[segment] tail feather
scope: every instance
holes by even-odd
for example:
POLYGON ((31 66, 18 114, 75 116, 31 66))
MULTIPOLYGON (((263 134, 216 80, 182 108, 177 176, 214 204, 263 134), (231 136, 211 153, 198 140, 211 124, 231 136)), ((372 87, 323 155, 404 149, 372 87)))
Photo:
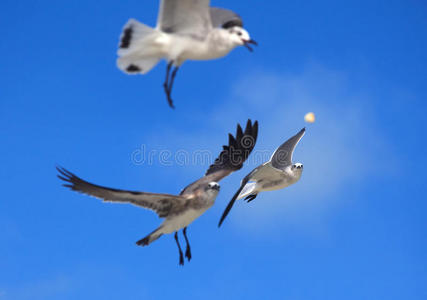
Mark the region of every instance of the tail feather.
POLYGON ((125 72, 125 73, 132 74, 137 74, 139 73, 144 74, 148 72, 159 62, 160 58, 152 57, 146 57, 135 55, 131 55, 129 56, 125 56, 118 58, 117 63, 118 68, 125 72))
POLYGON ((164 234, 160 232, 160 231, 162 227, 160 227, 145 237, 136 242, 137 245, 140 246, 146 246, 148 245, 159 238, 164 234))
POLYGON ((133 19, 130 19, 125 26, 121 35, 118 53, 119 57, 117 61, 117 66, 123 71, 130 74, 135 74, 140 73, 144 74, 151 70, 159 61, 162 55, 159 46, 161 46, 157 40, 162 33, 133 19))

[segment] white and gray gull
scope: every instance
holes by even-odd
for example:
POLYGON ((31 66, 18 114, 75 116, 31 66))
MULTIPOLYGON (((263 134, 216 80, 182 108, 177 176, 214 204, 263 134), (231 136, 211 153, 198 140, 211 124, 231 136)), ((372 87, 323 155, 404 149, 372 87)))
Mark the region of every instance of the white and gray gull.
POLYGON ((137 241, 137 245, 144 246, 148 245, 164 234, 175 233, 174 237, 179 249, 179 261, 180 265, 184 264, 183 253, 180 246, 178 238, 178 231, 183 229, 183 234, 186 241, 186 251, 185 255, 190 262, 191 256, 191 251, 186 232, 187 226, 200 216, 213 205, 220 189, 219 181, 233 172, 240 169, 254 147, 256 142, 258 129, 258 121, 252 122, 248 120, 244 132, 239 124, 235 137, 229 133, 229 141, 228 145, 223 146, 223 150, 215 161, 208 169, 205 175, 201 178, 184 188, 179 195, 163 194, 130 191, 110 188, 97 185, 88 182, 78 177, 64 168, 56 167, 59 173, 58 177, 65 182, 64 186, 72 190, 92 196, 103 200, 107 202, 124 203, 128 203, 145 208, 150 209, 157 213, 160 218, 165 218, 164 222, 155 230, 141 240, 137 241))
POLYGON ((123 71, 129 74, 144 74, 151 70, 162 58, 167 60, 166 78, 163 85, 170 107, 174 108, 171 93, 174 80, 179 67, 187 60, 209 60, 219 58, 226 55, 237 46, 245 46, 252 52, 251 44, 258 45, 255 41, 250 38, 249 34, 243 27, 243 23, 240 16, 230 10, 210 6, 210 0, 161 0, 156 28, 152 28, 133 19, 129 20, 125 26, 121 35, 118 53, 117 66, 123 71), (174 65, 174 70, 170 72, 174 65))
POLYGON ((237 199, 245 198, 249 202, 255 199, 260 192, 282 189, 296 183, 301 177, 303 169, 303 164, 299 163, 292 163, 292 158, 294 149, 305 133, 305 127, 275 150, 269 161, 259 166, 249 173, 242 181, 240 187, 231 200, 224 211, 222 216, 219 222, 218 227, 222 224, 237 199))

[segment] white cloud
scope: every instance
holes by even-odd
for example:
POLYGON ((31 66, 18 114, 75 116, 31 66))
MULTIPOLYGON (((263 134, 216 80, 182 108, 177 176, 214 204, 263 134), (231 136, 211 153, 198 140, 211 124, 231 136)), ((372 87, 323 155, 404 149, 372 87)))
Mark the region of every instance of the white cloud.
POLYGON ((287 224, 291 227, 304 227, 322 233, 327 225, 324 221, 333 208, 345 200, 346 190, 357 185, 367 183, 379 177, 387 176, 395 171, 397 162, 389 145, 381 133, 373 110, 369 103, 372 99, 368 91, 360 90, 347 81, 345 74, 320 67, 316 65, 312 65, 299 74, 271 74, 263 72, 257 72, 241 80, 235 87, 234 92, 227 101, 238 101, 243 105, 248 105, 246 111, 260 115, 260 136, 257 149, 273 149, 297 132, 302 126, 307 126, 307 132, 294 153, 294 160, 304 163, 304 173, 299 183, 284 190, 265 193, 250 204, 241 204, 234 212, 234 223, 237 228, 266 231, 276 228, 278 223, 287 224), (304 114, 312 110, 316 114, 317 120, 313 125, 304 123, 304 114))
POLYGON ((48 299, 52 297, 59 297, 60 295, 64 295, 71 291, 72 285, 72 280, 67 277, 60 275, 53 278, 42 279, 31 282, 26 283, 3 292, 3 294, 0 293, 0 297, 7 295, 8 299, 14 299, 18 300, 23 299, 48 299))

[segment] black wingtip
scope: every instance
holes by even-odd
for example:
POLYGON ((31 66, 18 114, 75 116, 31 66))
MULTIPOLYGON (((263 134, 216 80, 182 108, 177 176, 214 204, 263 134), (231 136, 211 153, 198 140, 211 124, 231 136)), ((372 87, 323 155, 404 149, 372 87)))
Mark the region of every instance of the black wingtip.
POLYGON ((241 185, 237 191, 233 196, 233 197, 228 204, 223 213, 218 224, 218 227, 219 229, 225 219, 229 213, 235 202, 238 196, 248 181, 247 177, 245 177, 242 182, 241 185))
POLYGON ((58 172, 62 172, 60 171, 64 168, 58 164, 57 165, 56 163, 55 168, 58 172))
POLYGON ((229 135, 229 141, 228 145, 231 147, 237 147, 237 143, 235 138, 234 137, 230 132, 229 135))
POLYGON ((239 123, 237 126, 236 135, 236 139, 239 140, 243 137, 243 131, 241 126, 240 125, 239 123))
POLYGON ((234 195, 233 197, 228 204, 223 213, 218 224, 218 227, 219 229, 225 219, 229 213, 235 202, 237 198, 238 194, 236 193, 235 197, 234 195))
POLYGON ((258 121, 256 120, 253 125, 252 128, 253 135, 255 140, 257 140, 258 132, 258 121))
POLYGON ((56 169, 58 172, 57 177, 65 183, 61 185, 67 188, 69 188, 73 190, 76 190, 76 184, 77 184, 82 181, 81 179, 74 174, 63 167, 62 167, 58 165, 57 164, 56 169))
POLYGON ((64 181, 68 181, 68 179, 60 175, 57 175, 57 179, 58 178, 64 181))
POLYGON ((146 237, 142 239, 137 241, 136 244, 136 245, 141 246, 147 246, 149 243, 149 236, 146 237))
POLYGON ((227 169, 233 171, 239 170, 247 159, 254 148, 256 143, 257 137, 257 120, 253 125, 251 119, 248 119, 244 132, 242 126, 238 123, 236 130, 236 135, 228 134, 228 145, 224 145, 222 151, 219 156, 209 168, 205 174, 205 175, 209 175, 221 169, 227 169))
MULTIPOLYGON (((59 178, 66 181, 67 181, 71 180, 69 179, 71 178, 75 176, 75 175, 63 167, 59 166, 56 166, 56 169, 63 177, 64 175, 65 179, 59 178)), ((57 175, 58 177, 61 175, 57 175)))

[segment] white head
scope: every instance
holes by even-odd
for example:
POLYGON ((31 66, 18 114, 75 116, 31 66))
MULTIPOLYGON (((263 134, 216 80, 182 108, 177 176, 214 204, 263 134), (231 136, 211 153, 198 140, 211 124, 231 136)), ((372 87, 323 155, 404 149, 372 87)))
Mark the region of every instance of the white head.
POLYGON ((248 45, 250 44, 257 45, 257 42, 251 39, 248 32, 246 30, 239 26, 234 26, 229 28, 225 29, 229 34, 230 40, 234 46, 243 46, 247 47, 252 53, 253 49, 248 45))
POLYGON ((220 189, 220 185, 216 182, 212 182, 208 183, 205 189, 206 192, 209 193, 218 194, 218 193, 220 189))
POLYGON ((303 168, 303 164, 301 163, 295 163, 291 166, 291 170, 296 174, 300 176, 302 174, 303 168))

